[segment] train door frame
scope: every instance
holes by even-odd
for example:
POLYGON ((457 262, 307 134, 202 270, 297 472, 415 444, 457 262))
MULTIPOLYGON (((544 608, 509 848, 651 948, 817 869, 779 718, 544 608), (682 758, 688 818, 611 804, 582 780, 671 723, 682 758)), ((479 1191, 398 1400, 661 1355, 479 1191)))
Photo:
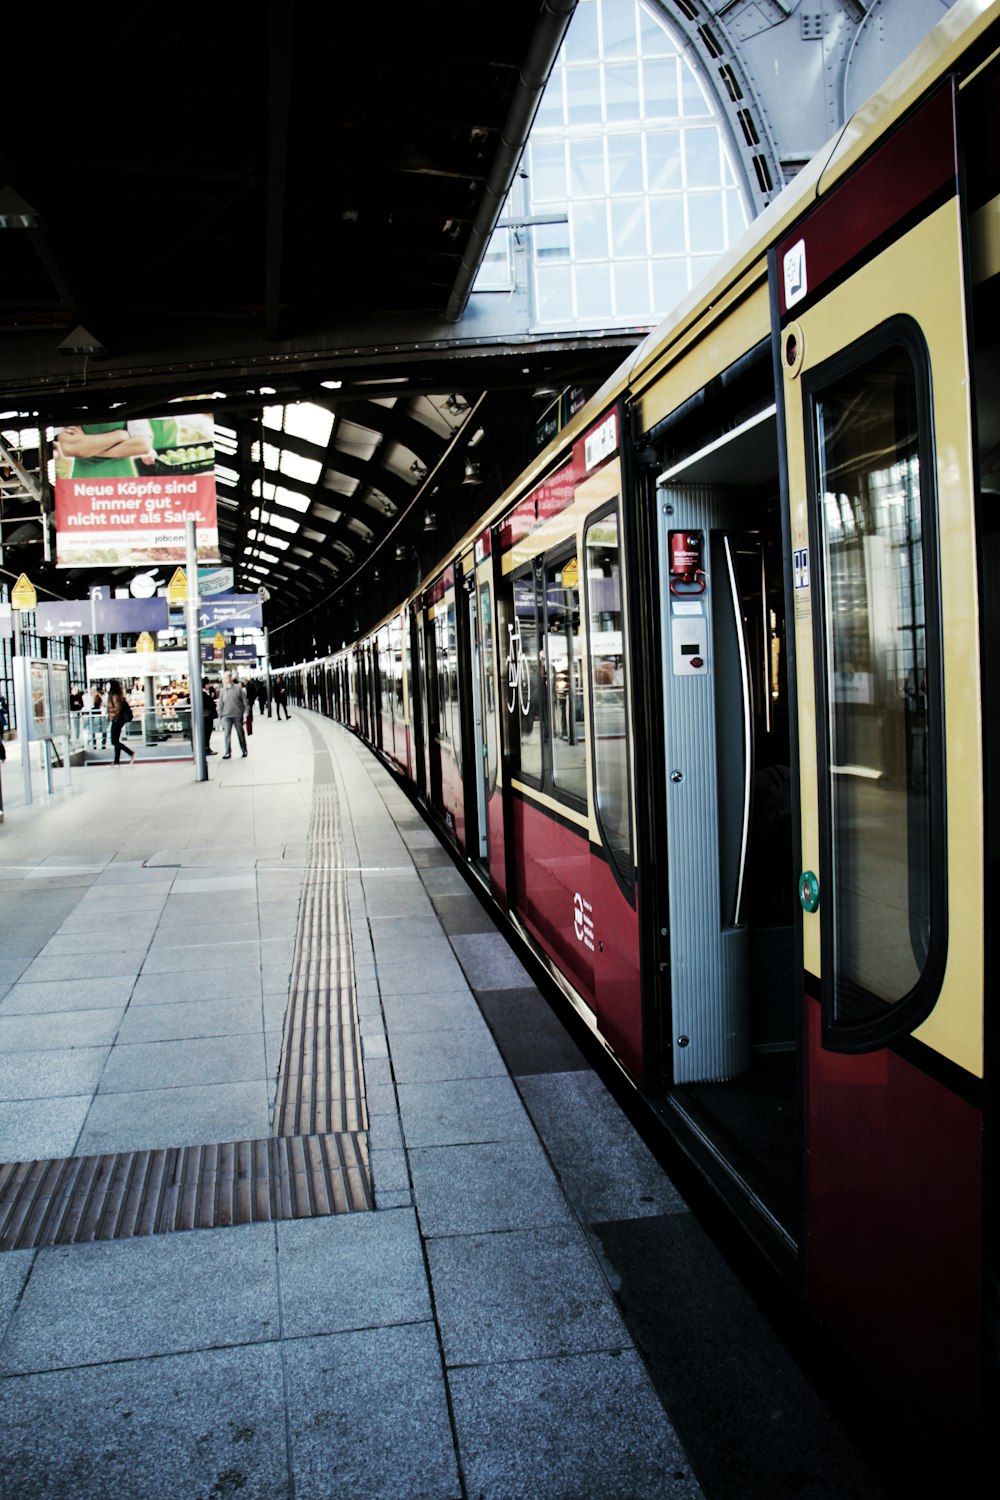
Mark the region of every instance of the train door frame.
POLYGON ((969 328, 953 85, 949 79, 854 172, 833 187, 771 253, 774 340, 788 461, 800 734, 804 1009, 806 1030, 807 1146, 805 1285, 810 1300, 886 1401, 964 1438, 976 1420, 981 1321, 983 1010, 982 738, 977 609, 969 328), (911 681, 923 696, 924 746, 911 765, 911 681), (857 659, 870 680, 861 697, 845 675, 857 659), (869 643, 868 656, 846 653, 847 628, 869 643))
MULTIPOLYGON (((683 1122, 713 1178, 735 1185, 742 1218, 754 1215, 775 1257, 794 1267, 803 1236, 802 1208, 800 970, 795 957, 800 913, 794 901, 794 801, 788 802, 789 769, 784 769, 784 820, 775 843, 777 899, 772 915, 726 912, 741 837, 753 834, 752 858, 769 845, 762 826, 746 802, 755 746, 745 751, 737 783, 726 764, 733 737, 742 745, 750 721, 743 644, 746 608, 722 539, 749 527, 770 540, 771 560, 767 597, 777 601, 779 635, 788 619, 788 552, 781 525, 781 466, 766 288, 761 264, 753 313, 693 357, 704 387, 692 399, 671 401, 671 379, 643 394, 633 422, 639 431, 633 470, 649 519, 635 527, 629 557, 646 561, 632 623, 657 642, 656 683, 645 663, 656 728, 638 739, 637 774, 653 791, 655 855, 639 875, 651 879, 641 927, 644 962, 655 956, 643 1001, 650 1081, 661 1078, 665 1105, 683 1122), (686 581, 672 545, 693 531, 702 554, 686 581), (681 572, 676 609, 670 587, 673 566, 681 572), (706 840, 705 831, 719 806, 717 830, 706 840), (704 368, 726 351, 730 364, 704 368), (681 1066, 696 1055, 702 1071, 681 1066), (694 638, 683 624, 688 615, 697 628, 694 638), (725 732, 726 714, 733 714, 732 734, 725 732), (720 801, 728 780, 732 800, 720 801)), ((790 713, 768 745, 766 763, 790 767, 796 757, 790 674, 781 696, 790 713)), ((770 686, 764 663, 757 663, 758 699, 770 686)))

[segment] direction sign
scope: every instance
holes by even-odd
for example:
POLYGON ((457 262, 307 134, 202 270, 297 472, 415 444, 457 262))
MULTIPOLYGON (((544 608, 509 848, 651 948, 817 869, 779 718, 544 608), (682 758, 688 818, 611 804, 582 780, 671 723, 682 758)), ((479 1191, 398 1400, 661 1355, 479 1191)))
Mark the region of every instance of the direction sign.
POLYGON ((92 606, 90 601, 46 601, 38 605, 36 611, 36 626, 40 634, 47 636, 81 635, 93 633, 92 616, 92 606))
POLYGON ((202 629, 222 627, 263 628, 262 607, 259 595, 255 593, 221 595, 199 602, 199 622, 202 629))
POLYGON ((33 610, 37 603, 37 592, 26 575, 22 572, 11 590, 10 600, 13 608, 21 610, 33 610))
POLYGON ((174 572, 167 586, 167 599, 171 605, 182 605, 186 603, 187 595, 187 581, 184 569, 177 567, 174 572))
POLYGON ((239 643, 233 643, 225 647, 225 659, 229 661, 256 662, 258 658, 257 648, 253 644, 239 643))
POLYGON ((93 629, 86 633, 100 634, 154 632, 167 629, 168 615, 167 600, 158 597, 149 599, 122 599, 92 600, 93 618, 93 629))
POLYGON ((143 599, 113 599, 99 596, 100 590, 95 589, 89 600, 44 602, 36 607, 36 616, 38 631, 45 636, 68 635, 132 634, 144 631, 153 632, 167 629, 167 603, 163 598, 143 599))

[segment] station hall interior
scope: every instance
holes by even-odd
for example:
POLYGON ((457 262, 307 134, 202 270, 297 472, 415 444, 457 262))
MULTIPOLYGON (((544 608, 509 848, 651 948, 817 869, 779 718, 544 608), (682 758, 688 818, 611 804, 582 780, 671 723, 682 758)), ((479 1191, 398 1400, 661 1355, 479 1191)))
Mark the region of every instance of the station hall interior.
MULTIPOLYGON (((489 859, 462 855, 475 835, 427 812, 443 793, 411 708, 436 628, 407 645, 407 775, 375 725, 379 651, 348 664, 405 599, 472 612, 464 641, 484 630, 479 522, 540 458, 678 310, 690 310, 782 193, 835 144, 952 8, 978 16, 979 0, 539 0, 314 8, 254 0, 160 11, 113 6, 60 34, 25 7, 9 18, 0 149, 0 1002, 0 1497, 365 1497, 441 1500, 885 1500, 943 1482, 945 1455, 905 1449, 829 1346, 789 1306, 763 1236, 731 1234, 732 1185, 704 1194, 699 1163, 724 1138, 733 1176, 789 1245, 799 1208, 795 1084, 777 1044, 742 1092, 692 1082, 684 1104, 696 1149, 682 1150, 519 924, 499 920, 489 859), (56 484, 70 471, 60 438, 84 430, 156 431, 214 479, 217 591, 251 606, 202 618, 201 668, 217 690, 227 670, 255 688, 249 723, 198 714, 180 549, 137 563, 56 532, 56 484), (30 743, 20 656, 73 689, 68 736, 30 743), (104 603, 129 620, 163 600, 162 681, 132 659, 139 628, 97 624, 104 603), (111 734, 107 682, 135 677, 134 723, 111 734), (77 603, 95 623, 73 635, 44 626, 77 603), (463 578, 440 573, 462 543, 474 559, 463 578), (207 413, 208 458, 193 457, 207 413)), ((765 612, 789 544, 759 454, 778 430, 761 346, 701 392, 707 440, 677 486, 757 484, 753 550, 727 564, 765 612), (747 390, 754 414, 716 461, 715 407, 747 390)), ((746 898, 764 936, 748 963, 762 993, 792 970, 792 943, 771 942, 765 849, 746 898)), ((560 827, 610 841, 555 785, 573 756, 555 747, 535 788, 560 827)), ((580 536, 618 589, 617 539, 598 498, 580 536)), ((539 616, 571 581, 570 542, 534 563, 539 616)), ((643 786, 615 791, 643 841, 643 786)), ((778 689, 768 734, 790 760, 778 689)), ((720 487, 693 525, 723 528, 720 487)), ((461 709, 480 730, 487 692, 461 709)))

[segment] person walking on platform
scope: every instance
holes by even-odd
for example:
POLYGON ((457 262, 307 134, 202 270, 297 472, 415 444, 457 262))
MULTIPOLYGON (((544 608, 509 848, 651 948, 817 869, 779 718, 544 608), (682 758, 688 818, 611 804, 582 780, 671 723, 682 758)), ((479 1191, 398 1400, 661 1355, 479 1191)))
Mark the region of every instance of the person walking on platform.
POLYGON ((111 727, 111 741, 114 752, 114 764, 119 765, 122 749, 128 755, 130 764, 136 759, 135 753, 126 745, 122 745, 121 738, 125 727, 133 718, 132 710, 124 693, 121 682, 117 679, 111 679, 106 704, 106 716, 111 727))
POLYGON ((211 747, 210 741, 212 731, 214 727, 217 713, 217 705, 215 696, 204 679, 202 685, 203 715, 206 755, 212 755, 216 753, 211 747))
POLYGON ((235 725, 242 757, 246 758, 247 750, 246 737, 244 731, 243 722, 248 706, 245 691, 232 673, 226 672, 224 678, 223 686, 219 697, 217 713, 222 725, 224 737, 224 748, 223 759, 231 758, 231 737, 235 725))
POLYGON ((276 708, 276 718, 280 720, 282 710, 284 710, 286 720, 290 718, 287 706, 287 691, 283 682, 279 681, 274 687, 273 692, 276 708))
POLYGON ((97 737, 100 733, 102 749, 106 748, 107 738, 107 725, 104 713, 104 702, 102 694, 98 685, 94 684, 92 690, 89 725, 90 733, 90 749, 97 750, 97 737))

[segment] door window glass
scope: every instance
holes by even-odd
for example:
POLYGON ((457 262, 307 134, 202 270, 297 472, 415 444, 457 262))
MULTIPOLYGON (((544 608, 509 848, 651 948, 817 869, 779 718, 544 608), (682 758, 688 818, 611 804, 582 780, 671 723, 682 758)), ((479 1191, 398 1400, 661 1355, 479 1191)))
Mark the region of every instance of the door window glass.
POLYGON ((550 726, 553 782, 558 790, 583 802, 586 798, 586 773, 582 667, 580 645, 579 561, 575 555, 560 562, 548 564, 545 569, 545 620, 548 698, 548 721, 550 726))
POLYGON ((508 626, 507 661, 507 710, 518 726, 517 744, 520 770, 524 774, 540 780, 542 773, 542 751, 543 729, 535 581, 533 572, 529 571, 513 580, 513 620, 508 626))
POLYGON ((480 585, 478 593, 479 607, 480 647, 487 760, 486 779, 488 792, 491 796, 496 787, 498 758, 497 749, 497 723, 494 678, 495 674, 492 599, 489 584, 485 582, 480 585))
POLYGON ((814 397, 825 643, 826 744, 824 757, 828 823, 823 932, 833 959, 832 1024, 846 1028, 869 1022, 914 993, 924 976, 942 920, 932 850, 941 847, 943 795, 934 770, 941 763, 935 738, 938 648, 933 586, 931 470, 921 432, 922 403, 913 354, 896 344, 822 388, 814 397))
POLYGON ((627 891, 631 891, 634 868, 631 831, 626 673, 618 516, 615 511, 592 522, 585 532, 591 711, 596 809, 603 840, 627 891))

